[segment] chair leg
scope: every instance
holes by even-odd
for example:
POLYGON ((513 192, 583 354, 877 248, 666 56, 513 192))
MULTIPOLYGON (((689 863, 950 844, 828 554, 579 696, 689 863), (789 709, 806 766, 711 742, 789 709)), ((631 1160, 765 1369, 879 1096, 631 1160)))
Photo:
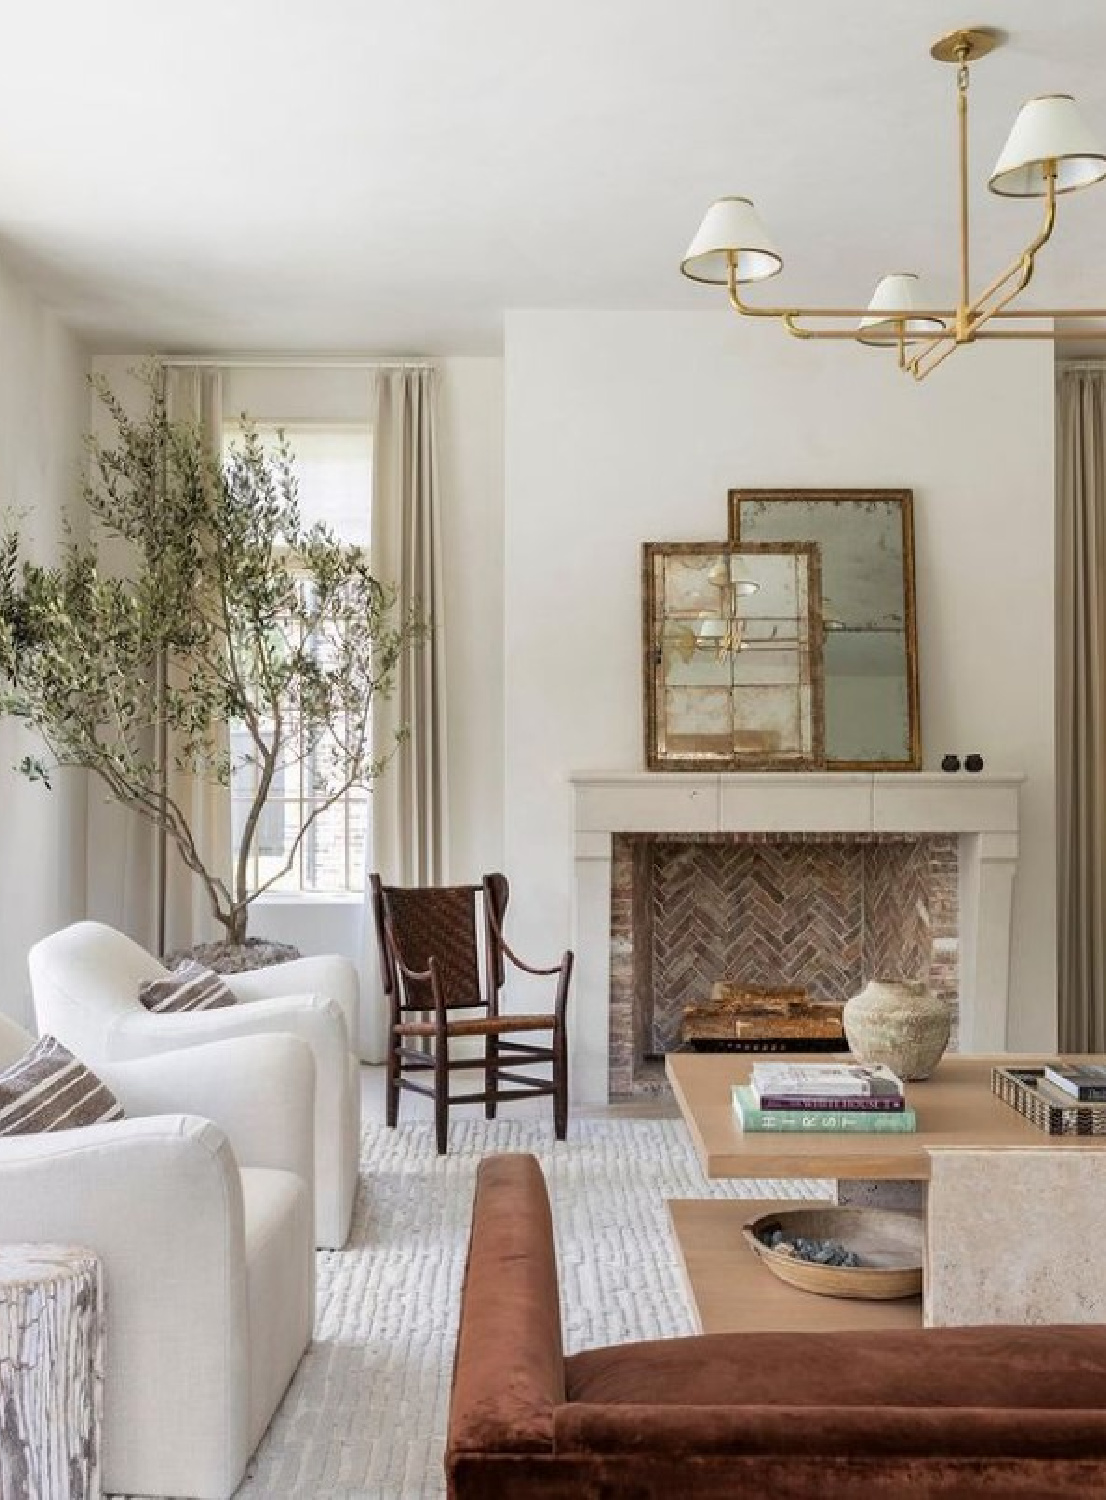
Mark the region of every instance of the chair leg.
POLYGON ((444 1035, 435 1037, 434 1048, 434 1107, 437 1151, 439 1155, 446 1154, 448 1147, 449 1080, 448 1057, 448 1044, 444 1035))
POLYGON ((485 1120, 495 1120, 497 1113, 497 1101, 495 1091, 497 1086, 498 1052, 498 1038, 489 1034, 485 1039, 485 1092, 487 1096, 485 1103, 485 1120))
POLYGON ((566 1139, 568 1110, 568 1076, 566 1039, 564 1027, 555 1027, 553 1039, 554 1126, 556 1139, 562 1141, 566 1139))
POLYGON ((390 1031, 386 1064, 387 1068, 386 1083, 386 1124, 393 1129, 397 1125, 400 1088, 399 1083, 401 1068, 399 1056, 399 1038, 390 1031))

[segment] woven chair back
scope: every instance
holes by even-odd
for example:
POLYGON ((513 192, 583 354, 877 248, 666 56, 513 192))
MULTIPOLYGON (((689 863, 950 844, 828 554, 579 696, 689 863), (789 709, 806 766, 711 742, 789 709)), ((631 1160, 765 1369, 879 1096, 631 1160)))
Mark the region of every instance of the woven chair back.
MULTIPOLYGON (((428 971, 431 957, 437 960, 445 1004, 449 1007, 471 1007, 486 1003, 480 984, 477 915, 478 886, 413 888, 383 887, 382 896, 385 920, 389 923, 393 942, 405 967, 418 972, 428 971)), ((420 983, 408 982, 405 993, 400 985, 399 1008, 421 1011, 434 1008, 429 981, 420 983)))

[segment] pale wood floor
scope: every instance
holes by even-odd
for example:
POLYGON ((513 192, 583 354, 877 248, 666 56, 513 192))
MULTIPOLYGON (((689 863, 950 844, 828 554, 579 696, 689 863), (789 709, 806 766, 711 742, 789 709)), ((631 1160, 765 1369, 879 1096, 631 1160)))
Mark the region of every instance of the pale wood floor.
MULTIPOLYGON (((569 1118, 640 1118, 644 1119, 679 1118, 679 1111, 671 1095, 662 1097, 646 1096, 605 1106, 575 1107, 570 1098, 569 1118)), ((383 1123, 385 1118, 385 1071, 383 1066, 362 1065, 361 1072, 362 1116, 364 1123, 383 1123)), ((552 1118, 552 1100, 548 1096, 528 1101, 509 1102, 500 1106, 501 1118, 552 1118)), ((433 1119, 433 1102, 405 1090, 400 1099, 400 1120, 433 1119)), ((454 1092, 478 1091, 481 1087, 482 1072, 459 1070, 452 1076, 454 1092)), ((450 1118, 483 1118, 483 1104, 453 1106, 450 1118)))

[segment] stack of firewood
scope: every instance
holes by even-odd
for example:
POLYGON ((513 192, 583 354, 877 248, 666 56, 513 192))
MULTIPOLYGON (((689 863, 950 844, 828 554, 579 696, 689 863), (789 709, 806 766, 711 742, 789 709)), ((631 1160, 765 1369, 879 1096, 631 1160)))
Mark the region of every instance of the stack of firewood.
POLYGON ((719 981, 712 986, 711 1000, 686 1005, 681 1026, 681 1040, 686 1044, 710 1040, 766 1041, 789 1040, 838 1040, 845 1046, 842 1018, 843 1002, 811 1001, 802 987, 765 988, 729 981, 719 981))

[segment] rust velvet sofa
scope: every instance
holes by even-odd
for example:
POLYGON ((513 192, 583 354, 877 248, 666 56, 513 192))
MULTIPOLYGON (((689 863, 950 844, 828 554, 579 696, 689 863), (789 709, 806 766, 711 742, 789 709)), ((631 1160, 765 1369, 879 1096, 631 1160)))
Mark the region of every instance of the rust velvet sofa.
POLYGON ((485 1159, 479 1172, 452 1390, 446 1465, 451 1500, 736 1500, 919 1500, 932 1497, 1082 1500, 1106 1494, 1106 1329, 1094 1326, 996 1327, 908 1332, 711 1335, 608 1347, 564 1357, 551 1217, 544 1179, 532 1156, 504 1155, 485 1159))

